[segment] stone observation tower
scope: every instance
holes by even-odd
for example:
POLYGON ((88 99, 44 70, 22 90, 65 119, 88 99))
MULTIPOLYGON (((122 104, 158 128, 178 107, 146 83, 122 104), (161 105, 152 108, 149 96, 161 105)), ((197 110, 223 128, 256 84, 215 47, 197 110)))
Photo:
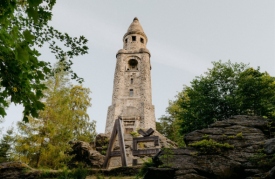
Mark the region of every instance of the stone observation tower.
POLYGON ((140 165, 144 162, 146 158, 151 157, 160 151, 160 148, 167 147, 174 147, 177 145, 159 133, 156 129, 154 106, 152 105, 151 76, 150 52, 146 47, 148 40, 137 18, 134 19, 123 38, 123 49, 119 50, 116 55, 117 60, 114 78, 112 104, 108 109, 105 132, 110 138, 103 166, 106 168, 112 168, 122 166, 129 166, 140 165))
POLYGON ((141 26, 138 19, 135 17, 123 38, 123 49, 119 50, 116 55, 117 60, 114 78, 112 105, 108 109, 106 124, 105 133, 110 134, 113 128, 115 119, 119 117, 122 119, 123 133, 128 134, 139 129, 147 129, 151 128, 155 130, 156 126, 155 119, 154 107, 152 104, 151 79, 150 69, 151 71, 150 57, 150 53, 146 46, 148 39, 141 26))

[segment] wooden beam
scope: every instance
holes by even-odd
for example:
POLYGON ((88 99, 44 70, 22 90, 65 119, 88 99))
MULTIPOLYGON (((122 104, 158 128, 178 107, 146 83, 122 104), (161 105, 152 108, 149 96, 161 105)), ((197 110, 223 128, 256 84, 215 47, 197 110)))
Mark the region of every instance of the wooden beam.
POLYGON ((159 141, 159 137, 157 136, 152 136, 148 137, 139 137, 133 138, 133 141, 141 142, 145 142, 154 141, 156 146, 158 146, 159 141))
POLYGON ((146 133, 147 135, 145 136, 149 136, 153 134, 154 132, 155 131, 151 128, 147 130, 146 133))
POLYGON ((155 154, 159 152, 161 150, 159 149, 145 149, 143 150, 133 150, 133 156, 147 155, 151 154, 155 154))
POLYGON ((153 134, 154 132, 155 131, 151 128, 146 131, 146 132, 141 129, 138 130, 138 133, 144 137, 147 137, 153 134))
POLYGON ((127 166, 126 153, 124 139, 122 128, 121 123, 121 118, 117 119, 118 123, 117 124, 118 135, 120 150, 121 154, 121 158, 122 166, 127 166))
POLYGON ((141 129, 139 129, 138 132, 140 135, 145 136, 146 136, 146 132, 145 132, 141 129))
POLYGON ((117 119, 114 124, 113 130, 111 136, 111 138, 110 138, 107 151, 103 165, 103 168, 107 168, 109 163, 109 160, 111 156, 112 148, 113 150, 113 145, 115 141, 117 133, 116 127, 117 125, 117 119))
POLYGON ((125 147, 124 138, 122 129, 121 124, 121 118, 119 118, 115 120, 114 126, 111 137, 109 141, 109 143, 105 159, 103 164, 103 168, 108 168, 110 158, 116 156, 121 156, 122 167, 123 166, 127 166, 126 152, 125 147), (115 142, 116 138, 117 134, 118 136, 119 145, 120 149, 120 153, 119 151, 111 151, 113 150, 113 146, 115 142))
POLYGON ((112 151, 111 153, 111 157, 121 156, 121 152, 119 151, 112 151))

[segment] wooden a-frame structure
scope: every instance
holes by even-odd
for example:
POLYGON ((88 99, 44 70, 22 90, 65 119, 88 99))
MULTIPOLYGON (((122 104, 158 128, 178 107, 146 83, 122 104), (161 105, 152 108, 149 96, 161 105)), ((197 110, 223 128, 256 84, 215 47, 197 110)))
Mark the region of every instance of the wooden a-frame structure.
POLYGON ((122 130, 121 121, 122 120, 119 116, 119 118, 115 120, 115 122, 111 137, 109 143, 105 159, 103 166, 103 168, 108 168, 110 158, 116 156, 121 156, 121 162, 123 167, 127 166, 126 153, 124 141, 124 138, 122 130), (113 148, 116 138, 117 134, 118 135, 118 139, 120 148, 120 152, 114 151, 113 152, 113 148))

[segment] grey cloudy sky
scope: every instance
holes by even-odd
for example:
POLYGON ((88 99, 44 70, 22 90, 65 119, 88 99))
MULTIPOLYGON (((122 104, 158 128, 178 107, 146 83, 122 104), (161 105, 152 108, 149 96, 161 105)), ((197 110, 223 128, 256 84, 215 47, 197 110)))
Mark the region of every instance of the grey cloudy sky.
MULTIPOLYGON (((271 0, 169 0, 118 0, 114 1, 100 0, 58 0, 54 10, 54 14, 51 24, 59 30, 75 36, 83 35, 89 39, 89 54, 79 58, 74 59, 74 70, 85 79, 84 86, 91 89, 92 106, 89 110, 90 118, 97 121, 97 132, 104 132, 107 109, 111 102, 113 82, 117 51, 123 47, 122 39, 134 17, 138 17, 141 24, 148 38, 147 48, 151 51, 152 74, 152 92, 157 118, 164 114, 169 100, 173 100, 178 91, 182 91, 183 85, 189 85, 191 80, 207 71, 207 68, 211 68, 211 62, 221 60, 225 62, 229 59, 233 62, 243 62, 255 68, 260 66, 261 71, 267 71, 270 75, 275 76, 275 1, 271 0)), ((22 106, 13 106, 9 109, 4 126, 10 126, 12 121, 22 120, 22 106)), ((41 60, 55 62, 54 58, 49 51, 43 49, 41 60)))

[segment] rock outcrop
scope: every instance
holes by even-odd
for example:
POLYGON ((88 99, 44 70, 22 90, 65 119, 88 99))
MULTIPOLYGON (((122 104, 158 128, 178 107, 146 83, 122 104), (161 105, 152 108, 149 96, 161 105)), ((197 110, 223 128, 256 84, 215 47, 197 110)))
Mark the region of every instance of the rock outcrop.
MULTIPOLYGON (((217 122, 209 126, 209 128, 194 131, 186 135, 184 139, 187 146, 186 148, 178 149, 172 149, 169 153, 162 151, 160 159, 163 163, 177 169, 174 178, 181 179, 246 179, 275 178, 275 146, 274 131, 272 131, 274 124, 268 120, 260 117, 244 116, 235 116, 229 119, 217 122)), ((154 171, 150 170, 152 175, 154 171)))
POLYGON ((34 179, 38 177, 39 176, 39 172, 36 171, 27 165, 23 163, 19 162, 3 162, 5 163, 0 163, 0 178, 3 179, 34 179))
POLYGON ((96 150, 102 154, 102 155, 106 155, 106 150, 107 150, 110 138, 109 135, 102 133, 101 133, 97 135, 95 141, 95 146, 96 150))
POLYGON ((101 154, 97 151, 94 149, 92 145, 86 142, 80 141, 76 141, 78 142, 71 142, 73 151, 69 153, 71 154, 69 155, 74 155, 70 163, 70 167, 77 167, 76 164, 77 163, 81 162, 87 166, 91 167, 92 168, 101 168, 103 164, 105 156, 101 154))

